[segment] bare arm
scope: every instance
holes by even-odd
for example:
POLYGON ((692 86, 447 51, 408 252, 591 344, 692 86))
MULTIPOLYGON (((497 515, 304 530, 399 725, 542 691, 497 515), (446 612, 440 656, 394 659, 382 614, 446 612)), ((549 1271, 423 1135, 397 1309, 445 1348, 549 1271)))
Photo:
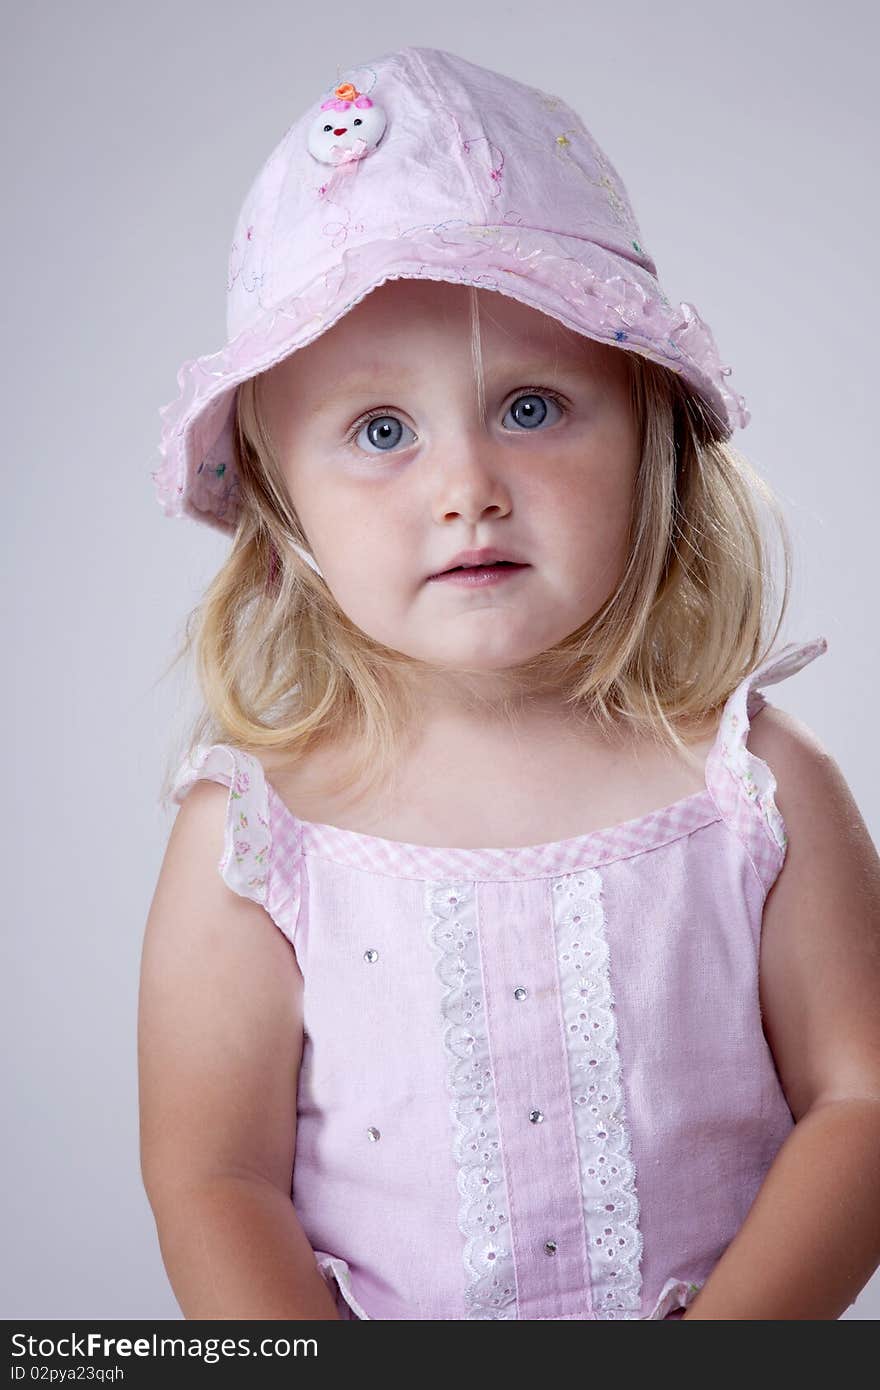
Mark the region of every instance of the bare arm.
POLYGON ((880 1100, 842 1098, 813 1106, 796 1124, 771 1166, 744 1223, 681 1320, 831 1320, 839 1318, 855 1300, 876 1269, 880 1253, 880 1201, 876 1176, 880 1168, 880 1100))
POLYGON ((255 1178, 223 1176, 198 1180, 192 1189, 178 1188, 161 1203, 153 1203, 162 1257, 179 1305, 187 1319, 263 1320, 339 1319, 335 1301, 317 1267, 309 1244, 289 1197, 267 1182, 255 1178))
POLYGON ((290 1196, 296 1129, 296 1096, 302 1049, 302 976, 292 947, 262 907, 229 890, 216 867, 222 854, 227 788, 215 782, 199 782, 190 789, 173 825, 146 926, 142 959, 138 1027, 141 1169, 169 1279, 185 1317, 205 1319, 338 1319, 334 1296, 320 1272, 290 1196))
POLYGON ((796 1124, 774 1161, 741 1228, 682 1319, 836 1319, 846 1310, 877 1269, 880 1251, 880 858, 840 769, 807 729, 783 711, 764 709, 756 718, 749 747, 769 764, 777 779, 776 801, 791 836, 785 864, 764 905, 759 994, 764 1028, 796 1124))

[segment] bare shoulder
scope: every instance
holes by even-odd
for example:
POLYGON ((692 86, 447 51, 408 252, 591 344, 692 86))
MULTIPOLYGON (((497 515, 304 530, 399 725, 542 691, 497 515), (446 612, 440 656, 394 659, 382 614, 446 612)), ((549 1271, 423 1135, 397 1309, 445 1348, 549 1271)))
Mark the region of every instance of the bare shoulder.
POLYGON ((880 1096, 880 874, 880 858, 868 828, 838 762, 808 726, 788 713, 768 704, 753 719, 747 746, 770 767, 776 782, 774 798, 787 830, 786 860, 764 904, 760 965, 760 992, 765 1031, 795 1119, 820 1102, 851 1096, 880 1096))
POLYGON ((149 911, 143 940, 138 1020, 138 1044, 142 1174, 151 1200, 171 1202, 186 1184, 216 1173, 256 1174, 287 1189, 296 1125, 288 1099, 295 1093, 302 1046, 302 979, 292 946, 259 903, 239 895, 226 884, 218 867, 223 856, 228 788, 220 783, 202 779, 189 788, 173 823, 149 911))
POLYGON ((282 789, 295 794, 301 794, 326 777, 332 751, 325 747, 312 749, 307 753, 301 753, 295 756, 285 750, 262 750, 256 755, 267 779, 276 790, 282 789))
POLYGON ((796 762, 809 763, 811 758, 817 761, 831 758, 831 754, 808 725, 788 712, 771 704, 767 704, 752 718, 747 741, 750 751, 766 761, 773 771, 773 757, 791 758, 796 762))
POLYGON ((285 750, 261 750, 258 756, 267 782, 283 803, 299 818, 346 825, 350 821, 352 804, 357 818, 358 810, 369 818, 370 797, 359 791, 352 770, 352 757, 342 744, 322 743, 295 755, 285 750))

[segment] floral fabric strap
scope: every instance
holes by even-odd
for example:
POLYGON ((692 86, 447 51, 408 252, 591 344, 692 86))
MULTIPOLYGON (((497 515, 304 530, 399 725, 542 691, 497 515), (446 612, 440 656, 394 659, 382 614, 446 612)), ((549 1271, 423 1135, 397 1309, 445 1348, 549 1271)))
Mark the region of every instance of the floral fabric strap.
POLYGON ((770 766, 748 748, 747 741, 751 721, 767 702, 759 689, 777 683, 799 670, 827 650, 827 640, 822 636, 802 644, 790 643, 768 658, 739 684, 726 702, 715 744, 707 762, 707 783, 725 819, 749 850, 757 872, 768 890, 781 867, 788 843, 784 822, 775 801, 776 779, 770 766))
POLYGON ((225 744, 199 744, 176 773, 171 799, 179 805, 197 780, 204 779, 217 781, 229 788, 223 850, 218 868, 225 882, 234 892, 263 906, 292 943, 299 901, 297 866, 293 855, 289 855, 290 873, 287 879, 272 872, 273 821, 280 818, 271 805, 273 798, 261 763, 254 755, 225 744))

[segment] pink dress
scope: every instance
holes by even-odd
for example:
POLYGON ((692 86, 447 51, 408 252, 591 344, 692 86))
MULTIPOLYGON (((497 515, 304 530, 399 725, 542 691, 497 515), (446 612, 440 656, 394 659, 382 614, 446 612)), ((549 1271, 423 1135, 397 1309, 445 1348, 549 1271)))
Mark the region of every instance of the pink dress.
POLYGON ((787 844, 771 769, 746 747, 750 719, 766 703, 758 688, 782 680, 828 649, 822 638, 784 648, 737 686, 725 706, 701 791, 625 823, 552 843, 501 849, 436 848, 394 841, 296 818, 268 782, 258 759, 228 744, 203 745, 179 770, 173 797, 179 803, 198 777, 229 785, 225 849, 218 868, 231 889, 259 903, 293 946, 304 978, 304 1027, 291 1198, 343 1317, 387 1319, 656 1319, 681 1316, 739 1228, 793 1120, 761 1025, 758 966, 763 903, 783 865, 787 844))

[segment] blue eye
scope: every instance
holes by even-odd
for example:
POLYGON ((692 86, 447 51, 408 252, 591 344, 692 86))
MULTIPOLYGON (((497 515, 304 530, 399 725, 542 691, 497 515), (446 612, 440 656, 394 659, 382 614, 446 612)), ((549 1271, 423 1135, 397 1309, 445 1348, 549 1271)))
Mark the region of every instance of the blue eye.
MULTIPOLYGON (((393 451, 401 441, 403 430, 408 429, 386 406, 371 412, 357 421, 347 437, 347 442, 357 445, 360 436, 365 430, 366 436, 373 448, 363 450, 368 453, 388 453, 393 451)), ((565 413, 567 408, 561 396, 550 388, 532 388, 518 396, 509 408, 507 414, 512 415, 519 427, 519 432, 539 429, 547 419, 547 399, 557 409, 559 419, 565 413)))
POLYGON ((356 443, 359 436, 364 430, 371 444, 376 445, 376 452, 388 452, 400 442, 402 429, 408 428, 394 415, 377 411, 356 424, 349 438, 356 443))
POLYGON ((518 423, 528 430, 534 429, 542 424, 547 416, 545 400, 549 399, 562 414, 562 407, 560 398, 554 393, 543 391, 539 392, 535 391, 519 396, 510 407, 510 413, 520 410, 520 414, 515 417, 518 423))

